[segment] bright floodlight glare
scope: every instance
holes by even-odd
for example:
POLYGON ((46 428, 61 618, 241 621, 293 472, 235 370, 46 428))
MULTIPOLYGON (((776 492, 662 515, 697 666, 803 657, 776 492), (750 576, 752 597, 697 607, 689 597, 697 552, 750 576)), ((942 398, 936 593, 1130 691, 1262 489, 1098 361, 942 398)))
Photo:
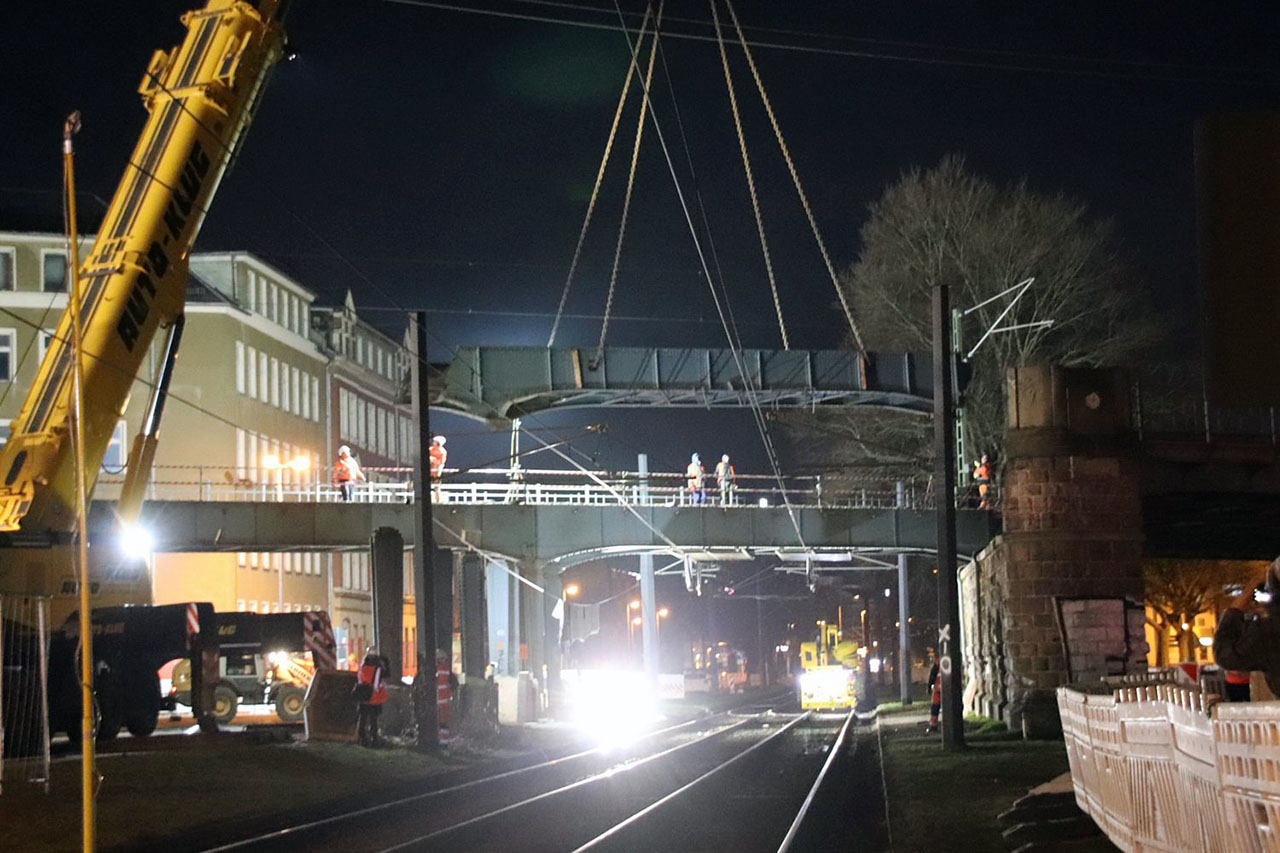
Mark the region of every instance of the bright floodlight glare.
POLYGON ((624 747, 639 738, 659 716, 644 673, 627 670, 578 670, 561 674, 573 721, 605 751, 624 747))
POLYGON ((637 616, 632 619, 632 624, 638 626, 642 624, 642 617, 637 616))
POLYGON ((140 525, 132 524, 121 527, 119 542, 120 551, 125 557, 143 559, 148 558, 154 549, 154 539, 151 533, 145 528, 140 525))
POLYGON ((629 604, 629 609, 637 609, 641 606, 641 602, 638 600, 632 600, 629 604))
POLYGON ((266 468, 273 469, 281 467, 279 457, 275 455, 269 454, 263 456, 261 460, 262 466, 266 468))
POLYGON ((666 618, 669 614, 669 608, 664 606, 658 610, 658 616, 662 618, 666 618))
POLYGON ((564 587, 563 592, 566 597, 572 597, 578 595, 581 589, 578 583, 570 583, 564 587))
POLYGON ((288 467, 296 471, 301 472, 307 470, 310 466, 310 461, 308 457, 304 456, 298 456, 288 462, 288 467))

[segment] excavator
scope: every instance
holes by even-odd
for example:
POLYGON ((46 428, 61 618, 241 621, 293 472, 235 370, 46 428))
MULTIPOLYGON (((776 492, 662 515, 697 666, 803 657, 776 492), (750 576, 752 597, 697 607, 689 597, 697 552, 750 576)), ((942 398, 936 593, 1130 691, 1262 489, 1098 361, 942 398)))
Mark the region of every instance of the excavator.
MULTIPOLYGON (((116 513, 119 532, 137 522, 158 440, 160 422, 182 334, 189 254, 222 178, 236 156, 270 74, 284 50, 283 0, 209 0, 181 17, 187 33, 178 47, 154 52, 138 89, 148 116, 88 255, 79 268, 82 386, 81 427, 86 494, 90 494, 113 430, 128 403, 130 390, 158 335, 163 331, 162 355, 140 431, 133 444, 116 513)), ((0 456, 0 596, 38 596, 50 600, 50 624, 56 629, 77 607, 79 588, 75 568, 77 525, 76 470, 72 423, 75 413, 73 311, 65 310, 0 456)), ((198 628, 215 624, 208 603, 137 608, 150 602, 150 580, 142 561, 100 557, 115 552, 112 542, 94 541, 89 584, 93 609, 95 695, 103 717, 124 721, 137 734, 153 729, 161 700, 153 657, 159 649, 179 649, 191 656, 198 715, 207 708, 218 665, 217 632, 198 628)), ((50 659, 50 718, 57 727, 72 728, 80 700, 67 644, 75 635, 71 627, 55 636, 50 659)), ((66 153, 77 123, 68 121, 66 153)))
POLYGON ((806 710, 829 710, 854 707, 857 700, 857 675, 859 668, 858 643, 844 640, 838 624, 819 621, 817 641, 801 643, 799 691, 801 707, 806 710))

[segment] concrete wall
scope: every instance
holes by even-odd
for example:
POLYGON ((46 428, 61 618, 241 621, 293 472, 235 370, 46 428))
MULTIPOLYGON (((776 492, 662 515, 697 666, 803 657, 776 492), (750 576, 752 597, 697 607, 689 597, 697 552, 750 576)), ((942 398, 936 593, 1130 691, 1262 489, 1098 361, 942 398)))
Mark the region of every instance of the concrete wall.
POLYGON ((1010 371, 1010 427, 1003 476, 1004 532, 961 571, 967 709, 999 718, 1031 736, 1059 731, 1054 690, 1060 684, 1144 669, 1146 649, 1142 613, 1140 467, 1129 446, 1123 379, 1117 372, 1022 368, 1010 371))

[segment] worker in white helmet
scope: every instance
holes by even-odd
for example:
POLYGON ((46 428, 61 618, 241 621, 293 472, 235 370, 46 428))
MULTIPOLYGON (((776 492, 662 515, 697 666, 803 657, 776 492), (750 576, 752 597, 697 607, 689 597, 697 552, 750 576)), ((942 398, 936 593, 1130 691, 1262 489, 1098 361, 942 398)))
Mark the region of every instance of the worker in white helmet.
POLYGON ((429 451, 429 469, 432 491, 432 495, 434 503, 443 503, 442 491, 440 487, 448 455, 445 446, 446 440, 444 436, 438 435, 433 437, 429 451))
POLYGON ((728 454, 723 454, 715 469, 715 475, 720 496, 720 502, 722 506, 728 506, 734 503, 734 492, 736 488, 736 472, 728 454))
POLYGON ((359 463, 351 453, 350 448, 343 444, 338 450, 338 459, 334 467, 334 482, 338 486, 341 501, 350 501, 352 497, 352 483, 367 480, 359 463))

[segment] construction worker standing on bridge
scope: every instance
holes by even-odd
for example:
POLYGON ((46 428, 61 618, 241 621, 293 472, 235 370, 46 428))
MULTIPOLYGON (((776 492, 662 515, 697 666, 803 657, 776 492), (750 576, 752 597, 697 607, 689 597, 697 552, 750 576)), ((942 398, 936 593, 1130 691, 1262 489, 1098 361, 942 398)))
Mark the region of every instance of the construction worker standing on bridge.
POLYGON ((736 473, 728 454, 723 454, 715 469, 715 475, 720 496, 720 506, 728 506, 733 504, 734 500, 733 492, 736 488, 736 473))
POLYGON ((339 489, 341 501, 350 501, 352 497, 352 483, 366 480, 361 467, 358 462, 352 455, 348 446, 342 445, 339 449, 337 462, 335 463, 333 479, 339 489))
POLYGON ((979 498, 979 509, 990 509, 989 489, 990 487, 991 471, 988 456, 984 453, 979 460, 974 463, 973 479, 977 487, 979 498))
POLYGON ((692 453, 691 461, 687 467, 687 485, 691 504, 703 504, 705 500, 705 470, 702 465, 698 453, 692 453))
POLYGON ((433 437, 429 451, 429 470, 432 492, 432 500, 436 503, 443 503, 442 497, 441 484, 448 453, 445 447, 446 440, 444 436, 438 435, 433 437))

